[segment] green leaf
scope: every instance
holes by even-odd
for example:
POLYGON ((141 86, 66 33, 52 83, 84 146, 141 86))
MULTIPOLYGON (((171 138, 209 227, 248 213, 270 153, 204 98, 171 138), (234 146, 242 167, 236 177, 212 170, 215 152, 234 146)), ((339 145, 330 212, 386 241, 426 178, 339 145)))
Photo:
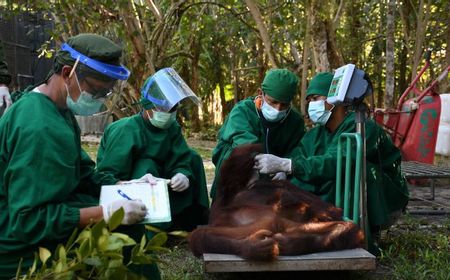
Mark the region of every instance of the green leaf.
POLYGON ((149 252, 157 252, 155 251, 159 252, 170 253, 171 251, 171 249, 165 247, 157 246, 147 246, 146 251, 149 252))
POLYGON ((108 235, 104 235, 100 236, 100 237, 97 242, 97 246, 98 250, 102 251, 106 251, 108 246, 109 239, 108 235))
POLYGON ((122 260, 114 259, 116 260, 110 260, 108 263, 108 268, 118 268, 122 266, 123 266, 122 260))
POLYGON ((101 220, 101 221, 97 223, 94 225, 93 226, 91 230, 93 238, 96 239, 97 239, 103 234, 106 229, 106 224, 104 220, 101 220))
POLYGON ((20 258, 20 259, 17 271, 16 270, 16 275, 15 279, 21 279, 19 278, 22 274, 21 269, 22 268, 23 258, 20 258))
POLYGON ((39 257, 42 263, 45 264, 50 257, 51 257, 51 253, 48 249, 41 247, 39 247, 39 257))
POLYGON ((145 225, 145 229, 149 230, 150 231, 158 233, 163 232, 163 231, 153 226, 149 225, 145 225))
POLYGON ((96 257, 89 257, 85 259, 84 258, 83 262, 88 265, 92 266, 99 267, 102 265, 102 260, 101 262, 100 258, 96 257))
POLYGON ((184 231, 173 231, 166 233, 169 235, 180 237, 186 238, 188 236, 188 232, 184 231))
POLYGON ((30 275, 34 273, 37 267, 37 256, 35 252, 35 258, 31 267, 29 270, 30 275))
POLYGON ((76 227, 75 229, 72 233, 68 240, 67 241, 65 246, 66 248, 70 248, 73 244, 75 241, 78 234, 78 230, 76 227))
POLYGON ((79 235, 76 241, 77 243, 81 243, 86 239, 90 239, 92 236, 91 232, 89 228, 87 228, 83 230, 79 235))
POLYGON ((110 231, 112 231, 118 227, 121 223, 124 217, 124 211, 122 207, 112 214, 112 215, 108 223, 108 224, 110 231))
POLYGON ((133 265, 134 264, 151 264, 155 262, 153 258, 149 256, 144 255, 140 255, 132 258, 133 265))
POLYGON ((142 236, 139 249, 141 249, 138 251, 143 251, 145 247, 146 241, 146 237, 144 233, 143 236, 142 236))
POLYGON ((147 248, 150 246, 162 246, 166 242, 168 238, 166 233, 162 232, 158 233, 148 242, 146 249, 147 248))
POLYGON ((124 242, 125 246, 136 245, 136 241, 127 235, 122 233, 112 233, 111 236, 115 237, 122 240, 124 242))
POLYGON ((61 261, 57 261, 56 265, 54 267, 54 272, 57 273, 61 273, 63 270, 63 265, 61 261))
POLYGON ((77 251, 79 252, 81 259, 81 260, 85 258, 89 255, 91 250, 90 247, 90 241, 89 239, 85 239, 81 244, 77 251))
POLYGON ((109 251, 115 251, 123 249, 124 243, 121 239, 111 236, 108 238, 108 242, 106 250, 109 251))
POLYGON ((66 269, 67 265, 67 258, 66 251, 64 247, 65 246, 60 245, 58 249, 57 248, 59 259, 60 263, 61 262, 63 269, 66 269))
POLYGON ((140 255, 144 254, 143 253, 142 249, 141 251, 140 248, 138 246, 134 246, 131 251, 131 259, 133 259, 133 257, 140 255))
POLYGON ((119 259, 123 260, 124 256, 123 258, 122 252, 107 251, 102 254, 102 257, 106 257, 115 259, 119 259))

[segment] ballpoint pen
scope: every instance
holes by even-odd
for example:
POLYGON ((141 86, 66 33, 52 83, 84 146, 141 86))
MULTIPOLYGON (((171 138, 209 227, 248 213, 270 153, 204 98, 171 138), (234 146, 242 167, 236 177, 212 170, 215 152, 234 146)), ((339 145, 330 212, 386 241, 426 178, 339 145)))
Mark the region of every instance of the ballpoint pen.
POLYGON ((129 196, 124 193, 121 189, 118 189, 117 191, 119 195, 120 195, 126 199, 131 200, 132 200, 129 196))

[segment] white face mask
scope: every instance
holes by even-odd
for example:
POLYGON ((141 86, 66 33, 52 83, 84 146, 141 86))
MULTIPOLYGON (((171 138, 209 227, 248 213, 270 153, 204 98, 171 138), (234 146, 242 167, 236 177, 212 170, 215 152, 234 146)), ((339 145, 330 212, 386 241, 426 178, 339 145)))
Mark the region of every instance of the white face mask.
POLYGON ((76 75, 75 73, 75 78, 80 91, 80 95, 76 101, 73 100, 69 93, 67 84, 65 84, 66 89, 67 93, 66 102, 67 107, 76 115, 89 116, 99 112, 103 104, 104 104, 105 98, 94 99, 92 95, 86 91, 82 91, 76 75))
POLYGON ((67 85, 66 84, 66 89, 67 93, 66 102, 67 107, 76 115, 89 116, 99 112, 104 102, 104 98, 97 99, 93 99, 92 95, 85 91, 81 91, 81 93, 76 102, 71 97, 69 93, 67 85))
POLYGON ((172 125, 172 124, 176 119, 176 111, 171 113, 157 111, 153 111, 153 117, 149 117, 149 119, 152 125, 161 129, 166 129, 172 125))
POLYGON ((267 103, 267 102, 263 96, 263 103, 261 109, 263 115, 266 120, 270 122, 275 122, 279 121, 284 118, 287 114, 288 110, 285 110, 279 111, 267 103))
POLYGON ((309 102, 308 107, 308 114, 311 121, 318 124, 325 125, 329 119, 331 115, 333 107, 332 109, 328 110, 325 109, 325 100, 316 100, 318 101, 313 101, 309 102))

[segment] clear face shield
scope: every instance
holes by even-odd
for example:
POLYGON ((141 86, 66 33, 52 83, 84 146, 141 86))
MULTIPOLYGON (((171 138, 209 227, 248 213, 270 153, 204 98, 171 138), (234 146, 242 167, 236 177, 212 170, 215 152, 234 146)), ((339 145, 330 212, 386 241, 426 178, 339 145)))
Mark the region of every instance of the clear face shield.
POLYGON ((61 50, 67 51, 76 61, 70 74, 70 76, 76 74, 77 83, 82 83, 87 92, 91 94, 94 99, 98 99, 105 98, 111 94, 114 89, 123 87, 123 81, 127 80, 131 72, 123 65, 112 65, 101 62, 88 57, 69 46, 68 44, 64 43, 61 48, 61 50))
POLYGON ((200 105, 200 100, 189 87, 173 68, 163 68, 155 73, 154 75, 147 79, 141 91, 142 96, 154 104, 156 111, 169 112, 180 102, 186 99, 192 100, 196 105, 200 105))

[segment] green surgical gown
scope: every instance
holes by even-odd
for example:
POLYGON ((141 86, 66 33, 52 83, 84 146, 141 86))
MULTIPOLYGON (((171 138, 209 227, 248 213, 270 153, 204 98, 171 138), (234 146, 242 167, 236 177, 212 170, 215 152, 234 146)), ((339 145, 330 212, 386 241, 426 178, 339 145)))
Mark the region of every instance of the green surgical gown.
MULTIPOLYGON (((400 152, 394 145, 386 133, 373 120, 368 120, 365 125, 366 133, 366 173, 368 198, 367 203, 369 226, 374 227, 389 223, 389 214, 402 209, 407 205, 409 195, 406 182, 401 172, 401 157, 400 152)), ((295 182, 301 187, 318 195, 325 201, 335 203, 337 148, 339 136, 343 133, 351 133, 356 132, 355 113, 349 113, 335 132, 331 133, 322 125, 316 126, 305 134, 300 144, 292 153, 293 176, 301 182, 295 182)))
POLYGON ((255 97, 250 97, 241 101, 235 105, 219 131, 217 145, 213 151, 212 160, 215 166, 215 179, 211 191, 211 197, 214 198, 220 169, 222 162, 228 158, 234 148, 243 144, 262 143, 266 153, 270 153, 282 157, 286 157, 298 144, 305 132, 304 122, 300 114, 293 108, 286 118, 281 123, 274 124, 268 123, 261 119, 254 102, 255 97))
MULTIPOLYGON (((59 243, 65 243, 79 223, 80 215, 80 208, 97 206, 100 187, 103 181, 112 181, 107 175, 94 173, 95 164, 81 148, 79 127, 72 113, 68 110, 59 109, 47 95, 34 92, 22 92, 19 99, 0 119, 0 264, 0 279, 10 279, 15 276, 20 258, 23 258, 22 271, 26 271, 34 259, 34 253, 38 251, 38 247, 44 247, 53 252, 59 243)), ((134 267, 134 270, 151 279, 160 279, 156 265, 134 267)), ((139 242, 145 229, 141 224, 123 227, 133 233, 132 237, 139 242)))
POLYGON ((101 174, 110 174, 118 180, 128 180, 140 178, 148 172, 157 177, 171 179, 176 173, 181 173, 187 176, 191 182, 188 189, 182 192, 174 192, 169 187, 169 197, 172 216, 176 216, 181 228, 191 231, 196 225, 207 223, 206 211, 209 207, 205 174, 201 157, 195 152, 189 148, 181 132, 181 128, 176 121, 168 129, 161 129, 154 126, 139 114, 116 121, 106 128, 97 155, 97 171, 101 174))
POLYGON ((23 267, 30 266, 34 258, 33 254, 39 246, 53 250, 57 244, 69 237, 78 225, 80 217, 79 208, 98 205, 99 189, 93 175, 94 163, 80 147, 80 132, 73 114, 67 110, 60 110, 46 95, 31 92, 23 95, 5 114, 0 120, 0 278, 14 276, 20 257, 24 258, 23 267))

